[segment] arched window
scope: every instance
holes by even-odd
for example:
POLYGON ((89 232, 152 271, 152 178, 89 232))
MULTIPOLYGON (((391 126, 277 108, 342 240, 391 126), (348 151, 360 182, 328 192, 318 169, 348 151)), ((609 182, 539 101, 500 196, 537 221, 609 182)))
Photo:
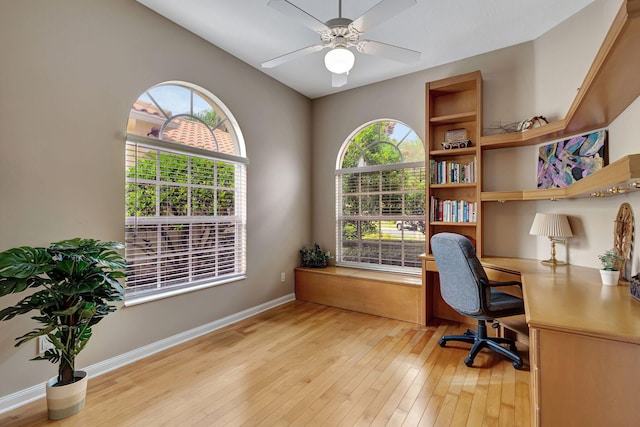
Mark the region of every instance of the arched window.
POLYGON ((337 216, 337 252, 336 261, 338 265, 369 268, 388 271, 419 272, 421 263, 418 256, 425 251, 425 155, 423 143, 412 129, 400 122, 389 120, 380 120, 363 126, 354 132, 341 148, 336 166, 337 216))
POLYGON ((241 133, 233 116, 213 94, 192 84, 181 82, 165 82, 148 89, 135 102, 131 108, 127 128, 126 157, 126 207, 125 254, 127 262, 125 303, 133 304, 244 278, 246 270, 246 153, 241 133))

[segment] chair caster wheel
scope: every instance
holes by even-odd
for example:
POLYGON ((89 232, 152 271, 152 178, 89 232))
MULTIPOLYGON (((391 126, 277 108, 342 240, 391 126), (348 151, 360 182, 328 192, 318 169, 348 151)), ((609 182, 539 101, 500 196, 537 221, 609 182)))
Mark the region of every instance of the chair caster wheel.
POLYGON ((523 366, 523 365, 522 361, 514 361, 512 364, 512 366, 516 369, 520 370, 523 366))
POLYGON ((446 343, 446 341, 445 340, 441 338, 441 339, 438 340, 438 343, 441 347, 445 347, 446 343))
POLYGON ((469 357, 468 357, 464 359, 464 362, 467 367, 472 367, 473 363, 473 359, 472 359, 469 357))

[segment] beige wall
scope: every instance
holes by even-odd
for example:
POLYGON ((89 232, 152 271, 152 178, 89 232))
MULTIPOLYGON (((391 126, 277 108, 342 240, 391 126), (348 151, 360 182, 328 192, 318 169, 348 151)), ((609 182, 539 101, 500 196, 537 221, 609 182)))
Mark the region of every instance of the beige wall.
POLYGON ((564 118, 576 94, 582 83, 588 69, 591 65, 614 18, 621 4, 621 0, 596 0, 590 5, 558 26, 544 34, 534 41, 534 47, 536 66, 535 71, 535 114, 543 114, 550 120, 556 120, 564 118))
MULTIPOLYGON (((248 180, 247 280, 116 311, 96 327, 94 338, 79 358, 78 367, 91 365, 137 348, 289 294, 293 292, 293 268, 298 264, 298 249, 310 240, 310 155, 311 101, 131 0, 70 0, 58 1, 3 1, 0 30, 0 201, 0 250, 20 245, 46 245, 50 242, 79 236, 122 241, 124 237, 124 134, 130 107, 139 94, 156 83, 169 80, 186 80, 210 90, 231 110, 243 131, 249 159, 248 180), (280 272, 287 272, 286 284, 280 283, 280 272)), ((40 383, 57 374, 55 365, 27 360, 35 356, 35 344, 14 349, 14 338, 28 331, 34 323, 27 317, 0 323, 0 397, 40 383)), ((1 299, 1 307, 17 300, 14 295, 1 299)))
MULTIPOLYGON (((335 247, 335 195, 334 172, 337 152, 347 136, 360 125, 371 120, 390 117, 408 124, 423 138, 425 130, 424 117, 425 82, 480 69, 483 75, 484 87, 484 128, 518 121, 541 113, 551 119, 559 119, 565 116, 593 60, 620 5, 621 0, 596 0, 593 4, 534 41, 323 98, 313 100, 313 237, 327 247, 335 247)), ((530 236, 528 232, 536 212, 557 212, 569 214, 575 235, 566 247, 558 246, 558 255, 580 265, 597 266, 597 255, 613 245, 613 222, 620 203, 629 202, 636 212, 640 212, 640 193, 612 198, 530 202, 483 203, 484 237, 484 253, 490 255, 523 257, 545 259, 549 257, 550 249, 548 239, 530 236)), ((483 185, 485 191, 535 189, 537 147, 483 151, 483 185)), ((640 101, 636 100, 611 126, 609 133, 611 161, 637 151, 635 140, 638 134, 640 101)))

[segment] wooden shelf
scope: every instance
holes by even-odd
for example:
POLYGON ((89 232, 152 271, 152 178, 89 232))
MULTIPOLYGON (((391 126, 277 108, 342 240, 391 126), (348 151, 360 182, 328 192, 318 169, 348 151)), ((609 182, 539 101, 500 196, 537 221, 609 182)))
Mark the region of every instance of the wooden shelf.
POLYGON ((640 0, 625 0, 617 15, 565 118, 534 129, 523 132, 485 136, 480 137, 480 149, 494 149, 534 145, 568 136, 586 132, 607 126, 640 95, 640 0))
POLYGON ((435 81, 429 83, 429 88, 430 92, 434 97, 471 90, 478 89, 475 81, 477 72, 471 72, 469 73, 463 74, 435 81))
POLYGON ((567 187, 535 190, 492 192, 481 192, 481 201, 496 201, 500 202, 509 201, 544 200, 554 200, 585 197, 599 197, 610 196, 640 190, 640 153, 626 156, 590 175, 567 187))
POLYGON ((439 150, 433 150, 428 153, 432 157, 453 156, 464 155, 476 155, 476 147, 467 147, 465 148, 459 148, 444 150, 445 149, 439 150))
POLYGON ((566 127, 565 120, 559 120, 540 127, 522 132, 510 133, 487 136, 480 137, 480 146, 482 150, 491 149, 495 149, 534 145, 549 141, 561 136, 566 127))
POLYGON ((447 184, 430 184, 431 189, 447 188, 445 189, 462 188, 473 188, 477 186, 477 184, 475 183, 451 183, 447 184))
POLYGON ((474 227, 478 224, 474 222, 443 222, 437 221, 439 222, 430 222, 429 224, 432 226, 469 226, 474 227))
POLYGON ((429 119, 432 124, 448 124, 461 122, 474 121, 476 120, 476 112, 464 112, 462 113, 452 114, 444 116, 433 117, 429 119))

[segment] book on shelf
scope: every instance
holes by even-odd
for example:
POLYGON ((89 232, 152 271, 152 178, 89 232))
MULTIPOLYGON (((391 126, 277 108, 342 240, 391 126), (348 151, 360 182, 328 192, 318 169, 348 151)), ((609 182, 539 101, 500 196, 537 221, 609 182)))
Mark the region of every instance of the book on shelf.
POLYGON ((465 200, 445 200, 432 196, 430 199, 430 213, 429 218, 431 223, 432 222, 475 223, 477 215, 477 202, 472 202, 465 200))
POLYGON ((430 179, 430 184, 451 184, 472 183, 476 183, 477 160, 475 156, 471 162, 464 163, 449 161, 438 161, 434 159, 430 159, 429 163, 430 179))

